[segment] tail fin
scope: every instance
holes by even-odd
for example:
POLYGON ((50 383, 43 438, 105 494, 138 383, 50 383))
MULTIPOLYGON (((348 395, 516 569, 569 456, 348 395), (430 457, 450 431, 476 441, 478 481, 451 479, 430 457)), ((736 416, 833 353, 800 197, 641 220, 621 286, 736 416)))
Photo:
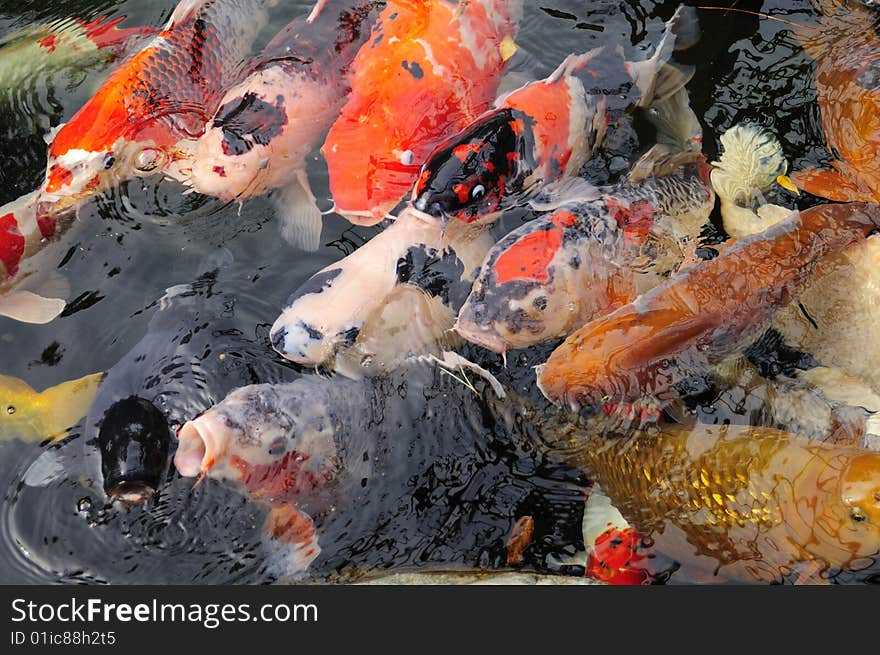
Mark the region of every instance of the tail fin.
POLYGON ((666 175, 683 165, 696 162, 702 156, 702 128, 696 115, 690 105, 687 89, 682 87, 670 97, 648 109, 646 113, 647 118, 656 127, 656 144, 635 163, 629 175, 629 181, 634 182, 651 177, 666 175))
POLYGON ((45 436, 54 440, 67 435, 67 430, 76 424, 81 418, 87 414, 96 394, 98 386, 103 377, 103 373, 96 373, 82 378, 66 382, 47 389, 40 394, 48 411, 44 423, 48 432, 45 436))
POLYGON ((670 63, 673 52, 691 47, 700 39, 700 29, 695 8, 682 5, 676 11, 672 17, 666 24, 666 29, 654 55, 646 61, 629 63, 629 67, 641 94, 640 106, 644 107, 654 105, 667 99, 688 83, 694 74, 694 68, 670 63))

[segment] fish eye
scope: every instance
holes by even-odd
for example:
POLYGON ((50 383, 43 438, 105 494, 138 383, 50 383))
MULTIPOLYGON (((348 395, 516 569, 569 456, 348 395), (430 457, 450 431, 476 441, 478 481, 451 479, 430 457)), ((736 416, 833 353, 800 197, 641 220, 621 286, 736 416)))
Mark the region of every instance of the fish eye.
POLYGON ((867 516, 863 510, 857 507, 855 507, 850 510, 850 516, 853 521, 858 522, 864 522, 867 518, 867 516))
POLYGON ((471 191, 471 198, 475 200, 479 200, 486 195, 486 189, 484 185, 478 183, 471 191))
POLYGON ((115 164, 116 160, 115 156, 112 154, 108 154, 105 158, 103 166, 104 170, 108 170, 115 164))
POLYGON ((156 169, 160 164, 162 157, 162 152, 155 148, 144 148, 135 155, 134 165, 137 170, 144 172, 150 172, 156 169))
POLYGON ((11 405, 6 408, 6 413, 9 415, 11 415, 15 413, 16 411, 16 407, 11 405))
POLYGON ((533 301, 533 305, 537 310, 541 311, 545 311, 547 307, 548 303, 546 296, 539 296, 533 301))

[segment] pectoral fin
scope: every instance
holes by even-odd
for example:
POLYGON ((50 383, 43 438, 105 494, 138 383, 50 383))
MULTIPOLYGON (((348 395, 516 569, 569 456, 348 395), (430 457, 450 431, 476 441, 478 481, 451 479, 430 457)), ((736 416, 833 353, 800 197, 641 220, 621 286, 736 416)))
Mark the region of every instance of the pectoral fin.
POLYGON ((816 196, 839 202, 875 201, 874 195, 869 191, 864 189, 835 170, 829 169, 808 169, 808 170, 796 172, 790 175, 791 180, 802 190, 816 196))
POLYGON ((313 560, 317 557, 321 550, 318 544, 318 537, 313 521, 309 515, 291 505, 287 504, 271 509, 266 520, 266 531, 271 540, 273 549, 279 551, 279 555, 284 559, 284 568, 288 573, 292 573, 306 570, 313 560))
POLYGON ((296 174, 294 181, 286 188, 275 192, 272 198, 280 223, 280 229, 282 237, 293 246, 312 252, 319 248, 322 223, 322 216, 310 187, 305 169, 299 169, 296 174))
POLYGON ((0 316, 5 316, 25 323, 38 324, 46 324, 55 319, 65 309, 66 301, 59 298, 46 298, 29 291, 17 290, 8 293, 0 297, 0 316))

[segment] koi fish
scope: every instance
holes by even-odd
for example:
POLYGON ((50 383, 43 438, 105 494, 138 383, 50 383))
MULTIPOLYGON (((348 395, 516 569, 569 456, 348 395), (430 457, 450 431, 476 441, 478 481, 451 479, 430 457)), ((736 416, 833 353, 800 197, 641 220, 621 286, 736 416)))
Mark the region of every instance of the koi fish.
POLYGON ((330 265, 313 276, 291 295, 284 310, 271 329, 271 341, 276 351, 286 358, 301 365, 328 368, 351 377, 389 372, 410 357, 438 353, 449 338, 456 314, 470 291, 473 275, 492 243, 492 236, 484 229, 442 230, 438 225, 426 223, 406 209, 393 224, 341 261, 330 265))
POLYGON ((109 63, 124 55, 128 48, 140 38, 152 35, 157 31, 151 28, 119 28, 125 16, 110 19, 103 15, 90 22, 74 18, 61 20, 46 24, 29 26, 0 39, 0 88, 11 89, 35 77, 70 69, 82 69, 94 63, 109 63))
POLYGON ((322 7, 316 17, 296 19, 285 27, 256 58, 246 78, 228 90, 221 101, 219 109, 194 147, 192 167, 186 182, 197 192, 217 197, 226 202, 247 200, 275 189, 274 204, 282 223, 282 233, 289 242, 309 250, 317 250, 321 227, 321 215, 310 188, 305 168, 305 159, 338 115, 351 90, 349 75, 352 60, 369 35, 381 3, 371 0, 337 0, 322 7))
MULTIPOLYGON (((37 219, 37 207, 39 199, 39 191, 35 191, 7 204, 0 208, 0 315, 19 321, 36 324, 45 324, 57 317, 65 309, 66 301, 59 297, 46 297, 53 295, 53 291, 40 287, 41 294, 25 288, 36 275, 30 258, 42 249, 60 231, 69 225, 69 221, 43 220, 37 219)), ((54 293, 65 295, 66 291, 59 287, 54 293)))
POLYGON ((665 33, 652 58, 641 62, 626 62, 620 46, 605 46, 578 56, 571 55, 545 80, 530 83, 500 98, 493 109, 481 116, 457 135, 437 146, 424 163, 412 191, 411 202, 416 209, 444 223, 452 219, 468 222, 495 220, 503 210, 518 205, 549 183, 575 175, 602 142, 608 125, 616 121, 624 111, 636 106, 644 107, 663 101, 673 95, 689 81, 693 71, 669 63, 673 50, 690 46, 699 38, 695 11, 692 7, 680 6, 667 24, 665 33))
POLYGON ((653 549, 680 562, 683 569, 711 575, 713 581, 780 582, 796 572, 815 580, 832 569, 861 570, 880 557, 880 453, 808 440, 793 434, 767 428, 698 425, 693 428, 669 427, 610 438, 600 430, 570 428, 544 435, 553 453, 568 463, 582 468, 594 479, 637 533, 653 542, 653 549))
POLYGON ((262 8, 268 0, 181 0, 164 28, 108 77, 96 93, 69 121, 58 128, 51 138, 45 179, 40 188, 39 220, 51 224, 60 213, 69 210, 93 194, 104 192, 133 177, 163 173, 181 180, 182 143, 201 136, 208 120, 215 114, 225 89, 236 80, 247 51, 266 21, 262 8))
POLYGON ((469 0, 465 3, 449 0, 390 0, 380 15, 369 40, 358 53, 352 66, 351 96, 328 134, 322 149, 329 169, 330 188, 337 212, 356 224, 372 225, 383 219, 411 189, 423 160, 442 139, 466 126, 490 107, 499 84, 522 11, 522 0, 469 0))
POLYGON ((880 223, 880 209, 873 205, 857 203, 814 207, 786 219, 758 235, 739 240, 714 259, 680 273, 629 304, 591 322, 567 338, 538 371, 538 386, 551 402, 582 403, 594 408, 604 403, 634 401, 646 395, 667 399, 673 385, 695 371, 703 370, 730 355, 742 351, 768 327, 778 309, 788 304, 804 286, 820 259, 866 238, 880 223))
POLYGON ((230 279, 227 262, 211 258, 194 281, 171 288, 147 310, 153 311, 142 339, 105 373, 83 421, 80 439, 62 449, 47 452, 32 465, 24 480, 31 486, 44 486, 60 476, 69 476, 74 470, 101 486, 108 498, 130 504, 145 502, 156 494, 167 471, 174 432, 190 417, 218 402, 232 389, 255 380, 278 381, 283 379, 284 367, 265 355, 265 347, 240 331, 242 311, 229 291, 230 279))
POLYGON ((15 377, 0 375, 0 436, 7 439, 18 439, 30 441, 58 440, 64 438, 68 433, 88 411, 93 401, 103 374, 97 373, 51 387, 38 393, 25 382, 15 377))
MULTIPOLYGON (((880 350, 866 346, 880 340, 880 280, 877 273, 880 268, 880 239, 875 235, 823 260, 806 283, 795 304, 781 311, 773 325, 787 343, 812 355, 824 366, 840 369, 867 382, 876 391, 880 391, 880 350)), ((776 183, 777 175, 785 172, 786 164, 780 144, 772 135, 750 126, 736 126, 720 137, 724 150, 711 175, 719 197, 725 231, 734 236, 745 236, 762 231, 791 211, 774 205, 759 204, 758 200, 776 183)))
POLYGON ((635 299, 639 294, 661 283, 684 262, 686 252, 694 244, 714 205, 714 194, 708 183, 708 168, 700 152, 702 129, 689 104, 687 91, 683 88, 648 112, 648 118, 657 128, 658 143, 633 166, 629 179, 612 186, 598 188, 578 179, 548 191, 552 201, 539 206, 544 212, 504 237, 489 251, 454 329, 467 340, 502 354, 509 349, 524 348, 570 334, 585 323, 635 299))
POLYGON ((815 3, 821 15, 818 28, 799 27, 793 31, 806 52, 815 62, 815 87, 827 145, 835 157, 828 168, 817 168, 794 172, 791 178, 799 188, 817 196, 839 201, 880 201, 880 67, 876 64, 880 51, 880 40, 875 29, 877 16, 874 9, 858 2, 843 3, 836 0, 820 0, 815 3))

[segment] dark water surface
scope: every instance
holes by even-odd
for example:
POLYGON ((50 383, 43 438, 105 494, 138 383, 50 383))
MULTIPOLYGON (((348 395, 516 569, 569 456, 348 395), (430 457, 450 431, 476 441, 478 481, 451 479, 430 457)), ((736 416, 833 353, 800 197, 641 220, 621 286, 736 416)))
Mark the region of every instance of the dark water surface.
MULTIPOLYGON (((72 302, 60 319, 41 327, 0 319, 0 373, 22 378, 37 390, 113 366, 142 338, 156 302, 172 286, 191 282, 222 247, 232 255, 222 291, 235 295, 235 323, 261 366, 279 380, 310 374, 279 362, 267 340, 268 329, 289 294, 313 273, 363 243, 375 230, 355 228, 339 217, 327 217, 317 253, 297 252, 280 241, 270 205, 262 199, 228 207, 193 195, 181 196, 181 188, 170 182, 134 180, 122 190, 84 206, 74 227, 40 257, 70 280, 72 302)), ((534 515, 537 530, 524 564, 538 571, 555 571, 557 562, 583 548, 580 535, 584 478, 536 455, 522 435, 487 416, 459 385, 440 375, 425 397, 404 407, 386 431, 402 443, 388 452, 387 478, 368 502, 352 508, 342 499, 320 526, 322 553, 311 569, 315 577, 337 579, 378 567, 502 567, 509 528, 521 515, 534 515)), ((74 435, 63 447, 74 453, 68 474, 42 488, 23 484, 24 473, 45 447, 12 440, 0 441, 0 583, 28 582, 249 583, 271 581, 283 576, 266 556, 262 534, 263 511, 223 484, 208 480, 197 488, 171 471, 155 503, 132 509, 109 506, 87 480, 95 466, 74 435)), ((746 15, 700 12, 704 38, 680 60, 699 65, 690 89, 694 109, 704 122, 706 156, 716 155, 717 136, 739 121, 752 120, 777 133, 794 168, 828 159, 811 82, 812 66, 783 25, 746 15)), ((545 76, 569 53, 617 42, 638 59, 650 54, 677 2, 552 1, 528 3, 517 43, 535 58, 534 76, 545 76)), ((84 71, 64 71, 24 88, 0 89, 0 204, 33 189, 44 175, 46 130, 70 117, 91 94, 107 69, 101 66, 84 71)), ((174 0, 4 2, 0 2, 0 37, 29 24, 67 17, 126 16, 125 26, 163 25, 175 4, 174 0)), ((599 182, 621 174, 640 147, 635 136, 614 142, 590 168, 599 182)), ((522 392, 534 393, 532 365, 545 360, 550 347, 512 355, 504 378, 522 392)), ((784 13, 789 20, 811 22, 815 16, 807 0, 737 2, 739 8, 784 13)), ((310 7, 308 2, 281 2, 261 40, 310 7)), ((317 197, 327 198, 326 168, 316 155, 308 170, 317 197)), ((501 359, 472 347, 462 352, 502 375, 501 359)), ((389 398, 400 394, 390 383, 389 398)))

